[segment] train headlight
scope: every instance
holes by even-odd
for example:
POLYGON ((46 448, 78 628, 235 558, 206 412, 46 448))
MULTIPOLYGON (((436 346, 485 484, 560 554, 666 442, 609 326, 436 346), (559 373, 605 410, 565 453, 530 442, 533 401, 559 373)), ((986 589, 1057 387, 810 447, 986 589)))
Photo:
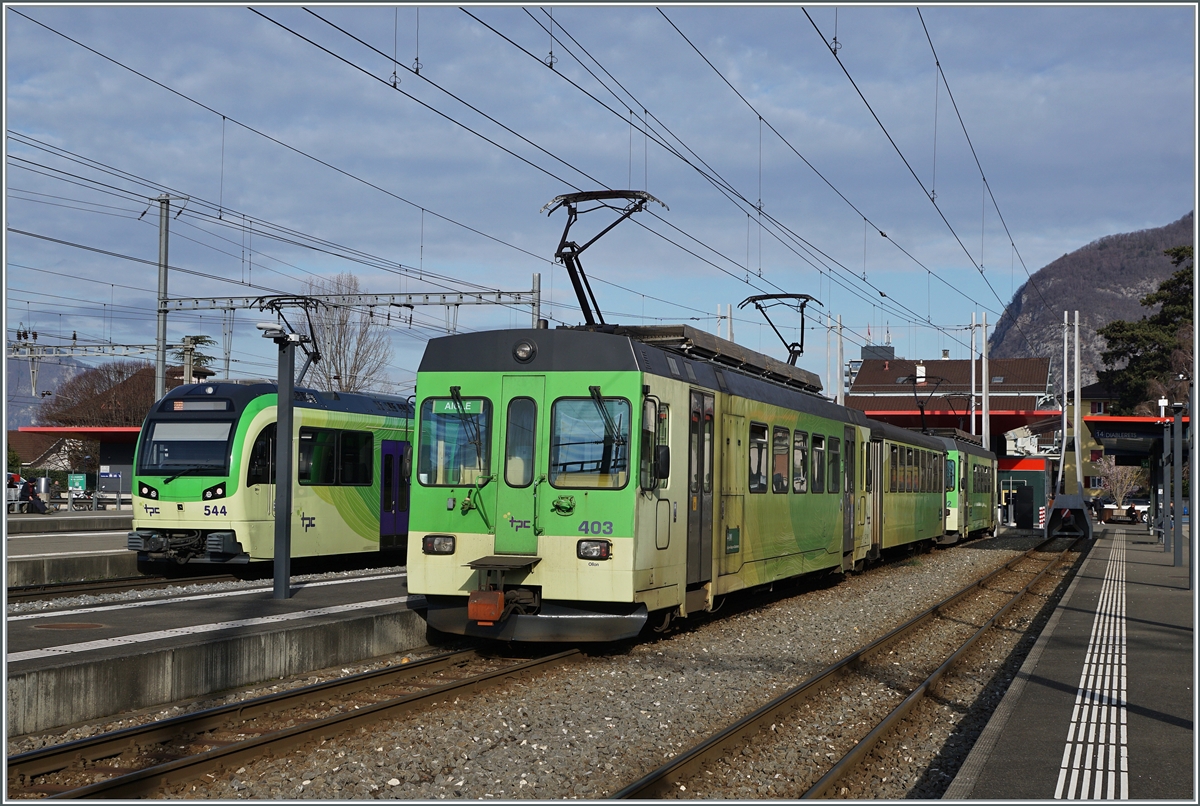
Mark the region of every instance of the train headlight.
POLYGON ((443 555, 449 555, 455 553, 455 537, 451 535, 435 535, 425 535, 422 540, 422 550, 424 554, 443 555))
POLYGON ((210 500, 224 498, 226 494, 226 485, 224 482, 207 489, 203 491, 202 496, 203 500, 210 500))
POLYGON ((153 487, 144 483, 139 483, 138 488, 138 494, 142 497, 154 499, 158 498, 158 491, 153 487))
POLYGON ((536 355, 537 349, 535 344, 528 340, 520 340, 513 348, 513 355, 516 360, 521 363, 527 363, 533 359, 536 355))
POLYGON ((577 545, 577 556, 580 559, 591 560, 608 560, 611 556, 611 542, 603 540, 580 540, 577 545))

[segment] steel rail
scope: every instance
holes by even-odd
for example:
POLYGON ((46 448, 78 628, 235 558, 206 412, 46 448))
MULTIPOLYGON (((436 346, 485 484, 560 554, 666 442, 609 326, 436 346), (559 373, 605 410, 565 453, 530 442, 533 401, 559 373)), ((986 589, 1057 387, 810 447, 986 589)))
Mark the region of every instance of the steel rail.
POLYGON ((613 794, 611 799, 650 799, 659 797, 672 787, 672 781, 687 779, 698 773, 709 760, 742 745, 760 731, 764 723, 781 717, 798 708, 841 674, 887 646, 894 643, 923 623, 933 618, 941 609, 949 606, 1040 551, 1059 538, 1051 538, 1032 548, 897 627, 883 636, 856 650, 800 684, 784 693, 658 768, 613 794))
POLYGON ((811 787, 800 798, 807 799, 818 798, 826 794, 843 775, 855 764, 859 762, 899 720, 906 716, 937 682, 976 642, 988 630, 1025 596, 1029 589, 1054 567, 1070 551, 1081 541, 1081 537, 1049 563, 975 632, 870 732, 853 747, 811 787))
POLYGON ((133 590, 160 588, 166 589, 189 584, 206 584, 239 580, 236 576, 226 574, 203 576, 168 578, 164 576, 134 576, 82 582, 47 583, 32 585, 7 587, 7 599, 9 603, 24 601, 35 601, 70 596, 117 592, 133 590))
MULTIPOLYGON (((79 763, 113 757, 132 747, 159 744, 268 715, 285 709, 402 681, 465 663, 478 657, 472 649, 398 666, 390 667, 187 715, 10 757, 8 761, 10 797, 22 789, 14 784, 22 775, 26 781, 79 763)), ((278 752, 345 732, 363 723, 386 718, 451 693, 464 693, 498 683, 511 677, 571 660, 581 655, 576 649, 442 685, 298 725, 120 775, 83 787, 48 796, 55 798, 127 798, 151 794, 165 786, 193 780, 212 769, 251 761, 269 752, 278 752)))

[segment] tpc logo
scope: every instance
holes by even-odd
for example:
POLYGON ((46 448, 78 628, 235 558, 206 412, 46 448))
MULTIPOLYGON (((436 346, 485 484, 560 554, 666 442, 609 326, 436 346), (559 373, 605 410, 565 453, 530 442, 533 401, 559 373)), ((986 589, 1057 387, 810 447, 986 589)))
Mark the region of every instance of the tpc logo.
POLYGON ((522 528, 527 529, 531 528, 531 522, 528 520, 518 520, 510 515, 508 517, 511 526, 515 532, 519 532, 522 528))
POLYGON ((315 528, 315 516, 305 516, 302 510, 301 515, 301 520, 303 527, 306 533, 311 528, 315 528))
POLYGON ((146 515, 155 515, 159 514, 160 510, 158 506, 152 507, 143 503, 143 505, 146 515))

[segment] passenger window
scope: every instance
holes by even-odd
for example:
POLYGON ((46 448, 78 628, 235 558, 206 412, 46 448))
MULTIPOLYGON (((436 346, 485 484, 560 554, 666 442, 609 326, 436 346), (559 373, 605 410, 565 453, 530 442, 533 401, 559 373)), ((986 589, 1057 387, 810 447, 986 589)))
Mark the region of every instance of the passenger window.
POLYGON ((840 439, 833 437, 829 437, 828 441, 829 447, 829 470, 827 478, 828 484, 828 491, 832 493, 840 492, 841 463, 840 450, 840 439))
POLYGON ((511 487, 526 487, 532 482, 534 469, 534 452, 536 428, 536 402, 529 398, 522 397, 511 399, 508 408, 506 430, 505 467, 505 481, 511 487))
POLYGON ((790 434, 789 429, 781 427, 774 427, 773 431, 772 452, 772 492, 777 493, 786 493, 788 489, 788 475, 790 434))
MULTIPOLYGON (((661 402, 658 406, 658 414, 655 444, 663 446, 669 446, 669 405, 661 402)), ((666 479, 658 479, 657 484, 663 489, 670 489, 670 477, 666 479)))
POLYGON ((899 475, 898 454, 898 447, 891 444, 890 449, 889 470, 890 468, 889 479, 889 492, 894 493, 898 491, 898 479, 899 475))
POLYGON ((956 464, 955 460, 947 458, 945 465, 945 478, 944 483, 946 492, 950 492, 954 490, 955 484, 955 480, 956 464))
POLYGON ((825 489, 825 437, 817 434, 812 434, 812 492, 817 493, 823 493, 825 489))
POLYGON ((749 493, 765 493, 767 489, 767 426, 763 424, 752 423, 750 427, 749 446, 749 493))
POLYGON ((336 483, 337 458, 337 432, 329 429, 301 428, 299 432, 298 471, 298 480, 301 485, 332 485, 336 483))
POLYGON ((372 484, 373 466, 373 436, 370 432, 342 431, 339 435, 340 474, 337 483, 344 485, 366 486, 372 484))
POLYGON ((914 478, 915 473, 914 462, 914 452, 912 448, 905 447, 905 464, 906 468, 905 489, 906 492, 913 492, 915 489, 914 478))
POLYGON ((793 493, 806 493, 808 489, 808 434, 800 431, 795 431, 793 446, 793 475, 792 479, 793 493))

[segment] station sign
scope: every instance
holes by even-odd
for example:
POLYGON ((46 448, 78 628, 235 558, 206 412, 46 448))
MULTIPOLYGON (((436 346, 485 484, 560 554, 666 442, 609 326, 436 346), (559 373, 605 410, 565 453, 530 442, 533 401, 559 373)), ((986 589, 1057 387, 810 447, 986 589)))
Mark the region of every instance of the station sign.
POLYGON ((102 479, 106 479, 110 478, 121 479, 121 472, 101 472, 98 476, 102 479))
POLYGON ((86 474, 70 473, 72 474, 68 474, 68 490, 81 491, 81 492, 86 490, 86 474))

